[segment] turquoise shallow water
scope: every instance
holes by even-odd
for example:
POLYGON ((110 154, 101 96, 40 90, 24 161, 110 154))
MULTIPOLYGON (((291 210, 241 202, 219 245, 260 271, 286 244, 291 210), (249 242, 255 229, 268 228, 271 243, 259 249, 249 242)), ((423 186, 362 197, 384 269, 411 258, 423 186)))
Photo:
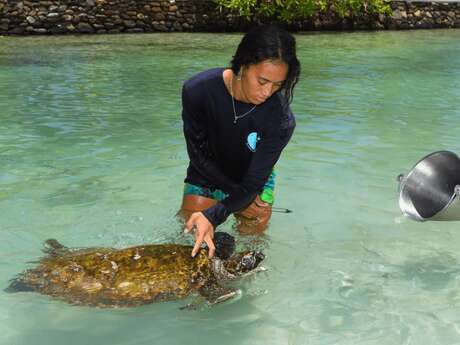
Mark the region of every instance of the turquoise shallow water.
MULTIPOLYGON (((277 206, 294 209, 292 214, 274 214, 269 231, 262 238, 237 238, 240 246, 255 246, 267 253, 266 272, 241 280, 242 297, 233 302, 193 312, 180 311, 181 302, 161 303, 133 309, 105 310, 71 306, 35 293, 0 294, 0 343, 9 345, 74 344, 260 344, 460 344, 460 227, 459 222, 437 222, 417 223, 403 217, 398 209, 396 175, 407 172, 418 159, 435 150, 446 149, 460 153, 460 31, 455 30, 297 35, 303 71, 292 107, 297 116, 297 130, 278 165, 277 206)), ((39 256, 43 240, 55 237, 68 246, 108 246, 123 247, 137 243, 188 242, 173 216, 179 205, 187 158, 181 132, 180 109, 181 82, 199 70, 227 64, 241 36, 208 34, 156 34, 148 35, 0 38, 0 287, 39 256)), ((231 220, 221 227, 233 233, 231 220)))

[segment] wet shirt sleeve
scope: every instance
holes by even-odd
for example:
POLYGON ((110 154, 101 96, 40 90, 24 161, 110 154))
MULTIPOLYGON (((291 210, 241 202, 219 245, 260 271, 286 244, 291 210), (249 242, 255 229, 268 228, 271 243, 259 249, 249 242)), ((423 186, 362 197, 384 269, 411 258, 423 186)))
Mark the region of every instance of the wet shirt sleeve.
POLYGON ((199 173, 208 180, 212 182, 229 195, 232 191, 238 188, 238 185, 225 175, 213 160, 211 159, 208 147, 207 132, 205 121, 205 114, 200 105, 199 97, 190 97, 184 85, 182 92, 182 108, 183 130, 190 162, 199 173))
POLYGON ((214 228, 224 222, 230 214, 245 208, 251 203, 262 189, 280 156, 282 151, 289 141, 293 133, 295 125, 292 113, 291 124, 286 128, 279 128, 258 143, 257 150, 254 154, 248 170, 241 183, 236 186, 227 198, 202 212, 212 224, 214 228))

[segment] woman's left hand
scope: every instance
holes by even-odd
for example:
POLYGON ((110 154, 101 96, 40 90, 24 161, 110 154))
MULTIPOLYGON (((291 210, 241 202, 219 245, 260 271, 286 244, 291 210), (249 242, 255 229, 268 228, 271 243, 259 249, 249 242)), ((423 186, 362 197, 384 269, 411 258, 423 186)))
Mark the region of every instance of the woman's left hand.
POLYGON ((202 212, 194 212, 186 223, 185 226, 186 230, 184 231, 188 233, 193 230, 195 231, 195 244, 191 254, 193 258, 198 252, 202 243, 205 242, 208 247, 208 254, 209 258, 213 258, 215 251, 215 246, 213 242, 214 234, 214 230, 213 226, 203 214, 202 212))

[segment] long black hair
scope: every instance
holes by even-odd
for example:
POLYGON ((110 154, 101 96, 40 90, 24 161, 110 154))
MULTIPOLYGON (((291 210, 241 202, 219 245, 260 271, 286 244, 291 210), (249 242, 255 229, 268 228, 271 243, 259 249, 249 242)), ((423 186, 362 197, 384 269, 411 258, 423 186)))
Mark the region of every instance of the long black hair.
POLYGON ((266 25, 262 26, 257 26, 244 35, 231 62, 231 68, 235 75, 238 74, 242 66, 248 66, 252 64, 256 64, 265 60, 280 60, 288 65, 288 71, 287 76, 282 88, 288 104, 292 101, 294 88, 299 78, 300 72, 300 64, 296 56, 296 41, 292 34, 285 30, 275 25, 266 25))

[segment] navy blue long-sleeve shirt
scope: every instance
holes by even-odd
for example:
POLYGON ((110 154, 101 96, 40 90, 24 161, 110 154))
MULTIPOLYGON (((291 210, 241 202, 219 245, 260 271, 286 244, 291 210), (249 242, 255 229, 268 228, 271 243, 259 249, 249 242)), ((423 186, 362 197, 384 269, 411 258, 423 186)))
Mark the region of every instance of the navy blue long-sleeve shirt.
MULTIPOLYGON (((202 212, 215 227, 224 222, 229 215, 248 206, 262 189, 268 178, 283 149, 291 138, 295 125, 295 119, 283 95, 279 91, 235 123, 231 96, 224 83, 223 76, 224 68, 216 68, 199 73, 185 82, 182 91, 182 114, 184 134, 190 161, 185 182, 204 187, 223 190, 229 197, 202 212)), ((253 108, 254 105, 235 100, 237 115, 241 115, 253 108)))

